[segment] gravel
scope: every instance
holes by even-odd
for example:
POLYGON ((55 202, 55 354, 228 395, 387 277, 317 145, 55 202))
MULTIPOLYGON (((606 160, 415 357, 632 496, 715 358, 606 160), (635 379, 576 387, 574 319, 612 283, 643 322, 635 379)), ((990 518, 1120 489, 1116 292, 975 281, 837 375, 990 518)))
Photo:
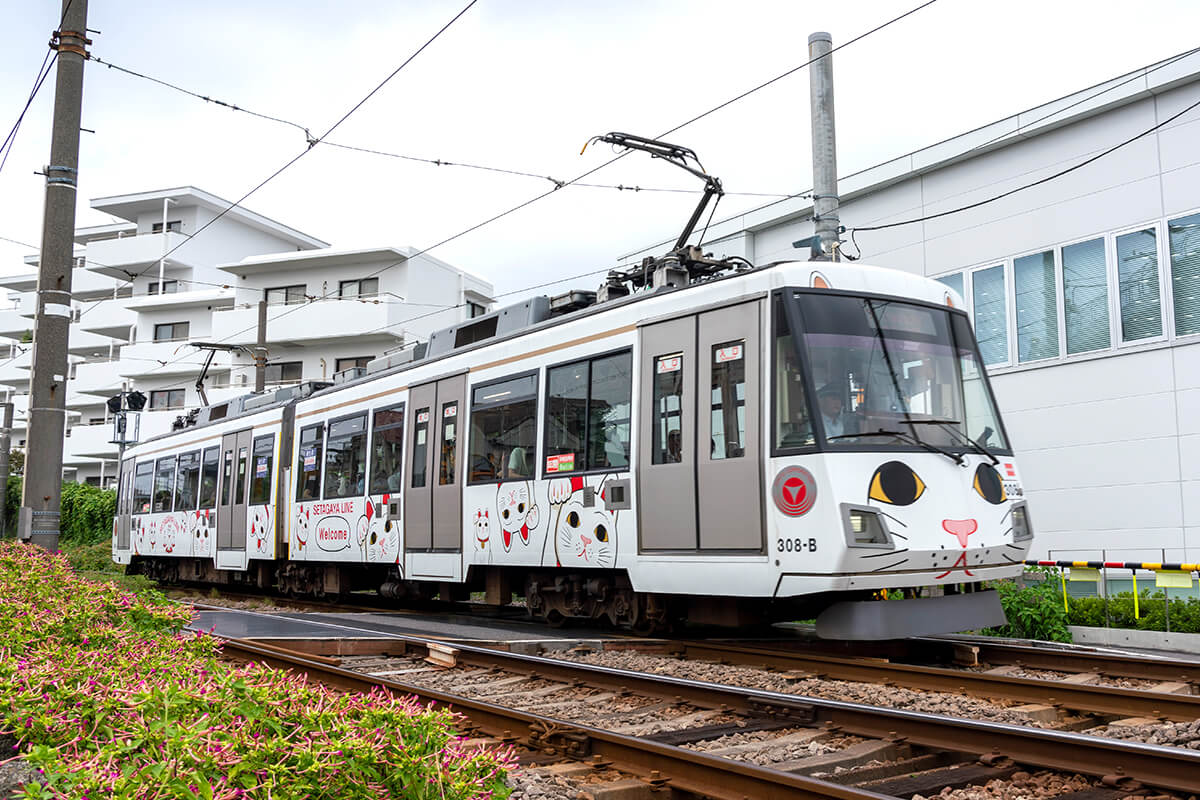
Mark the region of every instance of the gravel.
MULTIPOLYGON (((37 770, 22 759, 17 759, 0 764, 0 800, 8 800, 15 797, 17 792, 26 784, 37 779, 38 775, 37 770)), ((15 751, 16 740, 0 733, 0 761, 9 758, 15 751)))
POLYGON ((1058 724, 1033 721, 1000 703, 956 694, 913 690, 899 687, 885 687, 878 684, 808 677, 743 666, 723 665, 711 662, 682 660, 674 657, 643 654, 628 650, 586 653, 572 652, 559 656, 563 659, 620 669, 638 671, 783 693, 868 704, 877 706, 1008 723, 1027 727, 1056 728, 1058 724))
POLYGON ((922 795, 914 795, 912 800, 981 800, 1047 800, 1063 795, 1092 788, 1097 785, 1087 778, 1077 775, 1066 776, 1048 772, 1017 772, 1008 778, 993 780, 982 786, 970 786, 957 789, 946 788, 941 792, 928 798, 922 795))
POLYGON ((1136 725, 1111 724, 1090 729, 1084 732, 1094 735, 1158 745, 1180 747, 1200 751, 1200 719, 1188 722, 1161 722, 1136 725))

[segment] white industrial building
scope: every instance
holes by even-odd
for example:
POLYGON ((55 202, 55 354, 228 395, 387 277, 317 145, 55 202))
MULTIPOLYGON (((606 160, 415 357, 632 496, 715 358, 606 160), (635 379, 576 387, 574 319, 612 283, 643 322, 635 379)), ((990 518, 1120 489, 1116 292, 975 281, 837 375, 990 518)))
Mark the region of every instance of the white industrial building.
MULTIPOLYGON (((75 314, 68 343, 72 362, 67 388, 68 431, 64 446, 64 472, 69 479, 107 485, 115 481, 117 450, 105 401, 126 386, 147 396, 147 410, 140 415, 141 439, 168 431, 178 415, 201 404, 195 383, 207 353, 189 345, 190 341, 255 346, 259 300, 267 300, 268 386, 315 380, 332 381, 337 373, 364 366, 366 361, 413 340, 426 340, 432 331, 484 312, 491 302, 492 286, 477 277, 410 248, 390 246, 344 250, 238 206, 216 219, 231 203, 196 188, 186 187, 93 199, 90 206, 124 222, 78 229, 76 236, 76 266, 72 277, 75 314), (215 222, 193 239, 195 232, 215 218, 215 222)), ((36 307, 37 255, 26 257, 30 272, 0 279, 12 306, 0 313, 0 388, 15 404, 13 447, 25 446, 32 334, 36 307)), ((217 352, 204 385, 210 403, 248 392, 254 387, 253 358, 249 351, 217 352)))
MULTIPOLYGON (((840 221, 847 229, 844 251, 867 262, 935 277, 960 291, 966 300, 1019 461, 1036 531, 1033 558, 1200 562, 1200 107, 1177 114, 1200 101, 1200 52, 1192 51, 840 179, 840 221), (1158 125, 1153 131, 1070 173, 969 210, 853 236, 849 230, 923 218, 999 196, 1090 159, 1158 125)), ((770 204, 713 226, 704 248, 718 255, 740 255, 760 264, 808 256, 792 244, 813 234, 811 201, 795 199, 770 204)))

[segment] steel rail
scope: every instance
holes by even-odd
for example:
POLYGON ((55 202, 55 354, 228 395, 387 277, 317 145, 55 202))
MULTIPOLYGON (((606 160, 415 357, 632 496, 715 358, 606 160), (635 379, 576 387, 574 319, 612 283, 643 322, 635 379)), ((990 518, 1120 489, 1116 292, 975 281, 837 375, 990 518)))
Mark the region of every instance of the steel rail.
MULTIPOLYGON (((1183 791, 1200 789, 1200 752, 1067 732, 1046 730, 766 691, 614 669, 455 643, 456 661, 477 666, 491 666, 569 683, 586 679, 589 685, 686 701, 701 707, 725 707, 750 713, 779 715, 810 724, 823 724, 842 732, 876 738, 897 738, 932 748, 985 755, 998 753, 1016 762, 1050 769, 1076 771, 1113 780, 1128 777, 1150 786, 1183 791)), ((308 621, 313 625, 418 647, 446 647, 446 643, 403 634, 386 634, 354 626, 308 621)), ((416 692, 417 688, 393 682, 399 690, 416 692)))
POLYGON ((648 782, 694 795, 729 800, 743 800, 748 797, 848 800, 894 800, 888 796, 731 760, 641 738, 624 735, 509 708, 414 685, 344 669, 280 647, 264 647, 246 640, 224 639, 224 654, 303 672, 319 682, 344 690, 361 692, 376 688, 417 697, 424 703, 447 707, 469 719, 475 727, 505 742, 522 741, 534 748, 555 750, 576 758, 592 757, 597 764, 645 775, 660 774, 648 782))
POLYGON ((1048 705, 1109 715, 1161 718, 1189 722, 1200 718, 1200 696, 1151 691, 976 672, 961 669, 903 664, 890 661, 814 654, 802 651, 784 651, 731 644, 694 641, 676 641, 668 647, 691 659, 720 661, 734 664, 807 671, 815 677, 888 684, 924 690, 959 693, 1048 705))

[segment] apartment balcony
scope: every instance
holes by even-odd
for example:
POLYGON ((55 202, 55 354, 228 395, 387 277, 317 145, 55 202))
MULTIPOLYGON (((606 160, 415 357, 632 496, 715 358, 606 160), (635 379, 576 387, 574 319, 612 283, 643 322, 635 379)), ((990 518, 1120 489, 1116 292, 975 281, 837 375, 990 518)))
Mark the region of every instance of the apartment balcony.
POLYGON ((127 308, 136 311, 162 310, 192 308, 198 307, 218 309, 231 307, 234 302, 234 289, 198 288, 192 290, 140 296, 126 300, 127 308))
POLYGON ((113 425, 110 421, 102 424, 77 424, 70 428, 70 435, 64 440, 64 464, 77 463, 81 460, 102 458, 116 459, 118 455, 118 446, 109 442, 113 435, 113 425))
MULTIPOLYGON (((427 310, 393 303, 372 303, 327 300, 295 305, 273 305, 268 308, 267 341, 274 345, 304 345, 316 341, 324 343, 348 342, 393 344, 404 336, 404 327, 400 323, 427 310)), ((256 305, 249 308, 239 307, 214 313, 212 319, 213 337, 229 344, 252 345, 256 343, 258 312, 256 305)))
MULTIPOLYGON (((166 377, 184 375, 194 376, 199 374, 209 352, 193 348, 186 339, 161 342, 140 342, 123 346, 119 360, 115 363, 116 371, 122 378, 166 377)), ((226 352, 217 352, 209 369, 209 376, 230 372, 231 355, 226 352)))
POLYGON ((114 344, 113 338, 82 329, 79 323, 73 323, 70 329, 68 347, 68 352, 73 355, 85 356, 108 355, 110 346, 114 344))
POLYGON ((95 404, 98 398, 106 398, 120 392, 122 387, 122 378, 117 369, 119 361, 95 361, 93 362, 81 362, 75 365, 75 377, 68 385, 68 399, 72 390, 80 395, 91 396, 91 403, 95 404))
POLYGON ((26 352, 13 356, 9 356, 7 348, 0 348, 0 384, 10 386, 19 391, 28 391, 31 373, 32 349, 29 345, 24 345, 26 352))
POLYGON ((131 327, 136 323, 136 313, 128 308, 130 298, 117 298, 100 301, 82 310, 78 326, 80 330, 109 337, 124 342, 129 340, 131 327))
MULTIPOLYGON (((127 272, 141 272, 158 263, 164 253, 188 242, 188 237, 176 232, 144 234, 92 242, 87 247, 86 269, 112 278, 123 279, 128 277, 127 272)), ((186 254, 190 248, 184 247, 169 256, 168 263, 177 267, 193 268, 201 264, 186 254)))
POLYGON ((33 320, 23 315, 20 308, 0 310, 0 337, 5 338, 19 340, 27 333, 32 331, 33 325, 33 320))

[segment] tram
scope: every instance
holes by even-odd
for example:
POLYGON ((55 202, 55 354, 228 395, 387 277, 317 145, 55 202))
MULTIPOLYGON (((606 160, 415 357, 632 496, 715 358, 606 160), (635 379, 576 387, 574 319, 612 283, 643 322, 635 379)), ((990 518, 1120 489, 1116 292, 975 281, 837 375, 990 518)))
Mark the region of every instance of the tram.
POLYGON ((371 588, 391 597, 469 599, 505 606, 519 594, 535 618, 603 620, 649 633, 681 620, 728 625, 816 617, 819 634, 837 638, 884 638, 976 628, 1004 621, 997 598, 984 583, 1020 574, 1033 534, 1020 476, 961 297, 939 282, 905 272, 853 263, 716 261, 686 247, 610 278, 598 291, 538 297, 456 324, 326 384, 308 383, 207 406, 178 423, 179 430, 133 445, 123 454, 112 559, 159 581, 250 586, 318 597, 371 588))

